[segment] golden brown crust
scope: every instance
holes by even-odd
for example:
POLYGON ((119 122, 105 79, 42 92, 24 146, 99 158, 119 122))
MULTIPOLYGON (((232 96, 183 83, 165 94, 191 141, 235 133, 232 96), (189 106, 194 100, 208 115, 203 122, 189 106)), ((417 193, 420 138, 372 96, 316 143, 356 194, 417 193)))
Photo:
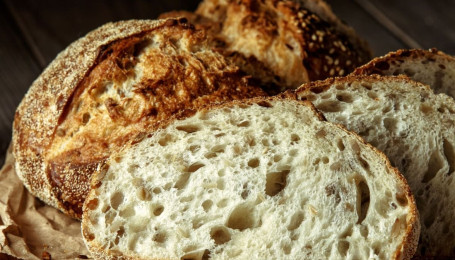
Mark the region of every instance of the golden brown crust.
POLYGON ((260 79, 263 85, 270 85, 267 90, 273 94, 288 88, 297 88, 300 84, 315 80, 324 79, 328 77, 345 75, 371 58, 371 52, 365 43, 356 36, 352 29, 341 23, 331 11, 329 7, 321 2, 305 1, 300 4, 292 1, 272 0, 261 1, 255 0, 230 1, 225 0, 206 0, 201 3, 195 14, 187 12, 176 12, 165 14, 164 17, 178 17, 183 16, 203 28, 209 28, 209 32, 213 35, 214 44, 218 50, 243 56, 243 60, 254 58, 257 64, 263 65, 251 67, 241 66, 249 62, 237 63, 240 67, 254 77, 260 79), (305 7, 310 7, 318 13, 325 16, 325 20, 305 7), (268 89, 275 87, 279 89, 274 91, 268 89), (264 74, 268 75, 264 80, 264 74))
POLYGON ((80 218, 83 202, 89 190, 89 180, 94 170, 101 165, 111 152, 119 148, 137 133, 146 129, 182 109, 195 107, 208 103, 265 95, 259 87, 254 86, 244 74, 221 55, 211 51, 206 42, 204 31, 197 30, 184 19, 170 19, 157 21, 131 21, 108 24, 92 32, 71 45, 57 57, 34 83, 17 110, 14 125, 14 142, 17 172, 29 190, 39 198, 76 218, 80 218))
POLYGON ((375 58, 366 64, 359 67, 355 69, 352 73, 354 75, 372 75, 370 74, 386 75, 384 72, 388 70, 391 65, 402 63, 406 60, 425 60, 430 61, 443 60, 451 63, 455 62, 455 58, 435 48, 426 50, 420 49, 402 49, 392 52, 380 57, 375 58))

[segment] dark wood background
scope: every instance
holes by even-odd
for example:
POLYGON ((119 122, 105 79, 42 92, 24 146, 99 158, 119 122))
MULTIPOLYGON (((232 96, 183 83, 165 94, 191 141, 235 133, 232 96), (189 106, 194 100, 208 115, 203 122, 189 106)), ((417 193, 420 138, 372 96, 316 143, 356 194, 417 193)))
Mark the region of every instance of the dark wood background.
MULTIPOLYGON (((15 109, 32 82, 60 51, 73 41, 106 22, 129 19, 155 19, 160 13, 176 9, 195 10, 199 0, 184 0, 178 1, 166 0, 48 0, 0 0, 0 163, 3 164, 4 155, 11 138, 11 126, 15 109)), ((455 56, 455 0, 329 0, 335 13, 358 31, 356 32, 369 42, 376 55, 382 55, 388 52, 402 48, 430 48, 435 47, 455 56)))

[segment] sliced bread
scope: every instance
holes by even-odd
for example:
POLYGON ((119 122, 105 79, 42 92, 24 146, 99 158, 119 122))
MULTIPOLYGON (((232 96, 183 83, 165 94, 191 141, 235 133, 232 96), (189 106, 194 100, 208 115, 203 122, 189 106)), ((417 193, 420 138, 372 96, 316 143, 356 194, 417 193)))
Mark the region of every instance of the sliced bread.
POLYGON ((455 256, 455 193, 455 101, 445 94, 436 94, 426 85, 415 82, 404 76, 400 77, 376 76, 353 76, 312 83, 302 87, 296 92, 301 100, 310 100, 324 115, 329 121, 341 124, 362 136, 365 140, 378 148, 388 156, 393 165, 397 167, 407 179, 415 197, 420 214, 422 229, 418 254, 429 256, 455 256))
POLYGON ((425 50, 417 49, 412 49, 410 50, 399 50, 395 52, 388 53, 387 55, 380 57, 374 59, 368 63, 356 69, 352 74, 361 75, 369 75, 373 74, 384 75, 405 75, 416 81, 429 85, 436 93, 444 93, 454 98, 455 98, 455 58, 436 49, 425 50))
POLYGON ((386 157, 355 134, 337 125, 324 121, 309 102, 301 102, 293 98, 257 98, 243 102, 233 102, 201 110, 190 116, 169 121, 166 125, 115 155, 93 178, 93 188, 84 205, 82 231, 85 242, 94 256, 101 259, 312 259, 338 258, 357 259, 410 259, 416 247, 419 230, 419 223, 414 200, 404 178, 395 168, 391 167, 386 157))

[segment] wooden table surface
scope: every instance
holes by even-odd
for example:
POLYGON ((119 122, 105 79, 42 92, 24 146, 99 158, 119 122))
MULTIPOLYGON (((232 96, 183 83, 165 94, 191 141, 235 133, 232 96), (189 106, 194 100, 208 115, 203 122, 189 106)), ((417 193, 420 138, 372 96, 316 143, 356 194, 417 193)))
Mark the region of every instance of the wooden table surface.
MULTIPOLYGON (((0 163, 3 164, 4 155, 11 138, 11 126, 15 110, 31 83, 62 49, 73 41, 106 22, 130 19, 152 19, 157 17, 160 13, 176 9, 195 10, 199 0, 161 0, 47 0, 0 0, 0 87, 1 91, 0 98, 0 163)), ((329 0, 335 13, 350 25, 356 29, 358 33, 370 43, 375 55, 380 55, 402 48, 430 48, 435 47, 455 56, 455 0, 329 0)))

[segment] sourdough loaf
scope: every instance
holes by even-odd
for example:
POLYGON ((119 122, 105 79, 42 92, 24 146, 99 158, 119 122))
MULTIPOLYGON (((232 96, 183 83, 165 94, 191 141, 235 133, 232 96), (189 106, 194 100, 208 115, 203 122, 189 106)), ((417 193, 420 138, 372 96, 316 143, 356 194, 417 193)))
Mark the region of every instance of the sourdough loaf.
POLYGON ((366 43, 359 38, 352 29, 341 22, 333 13, 330 8, 325 2, 313 0, 299 1, 267 0, 263 1, 255 0, 232 1, 226 0, 203 0, 194 14, 180 11, 163 15, 163 17, 172 17, 185 16, 194 23, 209 30, 214 39, 213 44, 228 57, 234 56, 240 66, 252 76, 261 80, 263 84, 277 88, 274 92, 290 88, 296 88, 302 83, 334 76, 344 76, 358 66, 363 64, 371 59, 371 53, 366 43), (262 65, 250 66, 252 62, 262 65))
POLYGON ((31 193, 47 203, 76 218, 80 218, 84 199, 89 189, 90 178, 93 172, 107 157, 139 132, 183 109, 195 107, 208 103, 265 95, 263 91, 250 82, 239 69, 218 53, 211 51, 204 31, 197 30, 183 19, 127 21, 107 24, 95 30, 72 44, 55 59, 33 84, 17 109, 14 122, 13 141, 17 173, 31 193))
POLYGON ((355 131, 367 141, 378 148, 386 154, 394 166, 398 168, 406 178, 415 197, 420 214, 421 224, 421 233, 418 254, 426 256, 455 256, 455 185, 455 100, 444 94, 435 94, 428 86, 413 81, 406 77, 387 77, 375 75, 376 76, 353 76, 312 83, 302 87, 296 91, 301 100, 310 100, 323 113, 327 120, 344 125, 350 130, 355 131))
POLYGON ((454 98, 455 98, 455 58, 443 52, 436 49, 425 50, 419 49, 412 49, 408 50, 399 50, 374 59, 366 64, 356 69, 352 74, 361 75, 369 75, 373 74, 384 75, 405 75, 416 81, 429 85, 436 93, 444 93, 454 98))
POLYGON ((199 110, 191 116, 175 118, 146 135, 143 139, 112 156, 105 168, 97 172, 93 180, 93 188, 85 202, 82 226, 84 240, 94 256, 101 259, 326 259, 410 259, 416 247, 419 230, 418 217, 414 200, 404 178, 389 162, 385 156, 355 134, 337 125, 324 121, 309 102, 300 102, 293 98, 275 97, 228 103, 199 110))

